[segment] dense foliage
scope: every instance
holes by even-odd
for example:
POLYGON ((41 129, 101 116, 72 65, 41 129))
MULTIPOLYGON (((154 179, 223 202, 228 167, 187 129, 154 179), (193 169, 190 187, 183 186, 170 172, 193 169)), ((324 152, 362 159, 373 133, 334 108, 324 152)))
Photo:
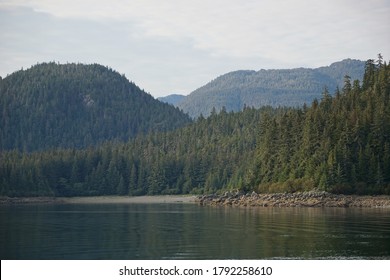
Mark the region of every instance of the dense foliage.
POLYGON ((283 190, 293 191, 317 187, 329 191, 340 193, 390 193, 390 67, 383 63, 380 55, 377 66, 372 59, 367 62, 362 88, 357 80, 351 84, 350 77, 346 76, 342 92, 336 92, 334 98, 325 90, 320 103, 315 99, 310 108, 291 110, 274 118, 262 118, 263 126, 260 130, 261 135, 257 151, 256 166, 254 170, 254 181, 259 191, 263 192, 283 190))
POLYGON ((221 113, 205 119, 199 119, 198 122, 172 132, 160 133, 152 133, 145 136, 140 136, 125 144, 109 143, 96 147, 83 150, 68 149, 39 152, 28 154, 14 151, 1 154, 0 185, 0 195, 54 195, 58 196, 124 194, 136 195, 147 194, 165 194, 199 192, 209 192, 228 187, 243 186, 243 179, 247 170, 252 164, 253 155, 256 145, 256 132, 259 128, 261 115, 265 110, 272 114, 274 110, 267 108, 260 110, 248 109, 240 113, 221 113))
POLYGON ((67 147, 79 148, 97 144, 109 140, 127 140, 140 133, 146 133, 152 131, 165 131, 174 129, 189 123, 190 119, 180 111, 172 106, 159 102, 115 71, 97 64, 93 65, 44 63, 34 66, 27 70, 18 71, 0 80, 0 150, 18 149, 24 151, 44 150, 48 148, 67 147))
POLYGON ((315 188, 338 193, 375 194, 390 193, 390 67, 380 59, 367 61, 362 85, 357 81, 351 82, 350 76, 345 76, 344 86, 332 96, 326 89, 323 93, 321 100, 314 100, 311 105, 300 108, 280 108, 264 107, 260 109, 246 108, 241 112, 228 113, 223 109, 218 115, 215 111, 207 118, 200 117, 197 122, 171 132, 157 133, 139 136, 125 144, 110 143, 82 150, 68 149, 46 151, 28 154, 14 151, 0 153, 0 194, 12 196, 48 195, 60 196, 120 194, 121 195, 201 193, 215 192, 230 189, 241 189, 246 191, 275 192, 310 190, 315 188))
POLYGON ((192 117, 195 118, 201 115, 205 116, 209 116, 214 107, 218 112, 224 107, 229 111, 241 111, 245 105, 259 108, 262 106, 271 106, 275 107, 284 106, 291 106, 300 107, 305 103, 309 103, 315 98, 320 98, 322 92, 325 86, 333 93, 337 87, 343 87, 343 76, 348 74, 352 80, 363 78, 364 70, 364 62, 357 60, 347 59, 342 61, 334 63, 329 66, 312 69, 307 68, 266 70, 254 71, 237 71, 225 74, 212 81, 183 98, 176 105, 181 109, 192 117))

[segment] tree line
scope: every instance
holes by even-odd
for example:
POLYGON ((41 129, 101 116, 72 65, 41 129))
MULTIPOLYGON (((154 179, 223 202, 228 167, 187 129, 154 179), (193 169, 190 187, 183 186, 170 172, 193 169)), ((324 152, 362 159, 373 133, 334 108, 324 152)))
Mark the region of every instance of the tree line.
POLYGON ((236 189, 246 191, 269 192, 292 192, 316 189, 345 194, 390 194, 390 66, 379 56, 377 61, 371 60, 366 61, 363 81, 352 80, 349 76, 344 76, 344 86, 332 95, 325 88, 322 98, 300 108, 281 108, 264 107, 257 109, 246 107, 240 112, 228 112, 224 109, 219 113, 213 111, 209 118, 199 117, 197 121, 186 126, 170 132, 156 132, 138 136, 126 143, 110 142, 80 150, 74 149, 54 149, 41 152, 25 153, 18 151, 1 151, 0 156, 0 194, 11 196, 35 196, 39 195, 58 196, 121 195, 210 193, 236 189))
POLYGON ((382 193, 390 193, 390 113, 389 68, 379 55, 377 63, 372 60, 367 61, 362 85, 356 80, 352 82, 349 76, 345 76, 344 85, 341 91, 337 90, 333 97, 325 90, 320 101, 314 100, 309 108, 290 110, 284 114, 271 118, 263 118, 263 127, 259 130, 261 134, 259 145, 256 152, 256 164, 254 168, 253 185, 261 192, 284 190, 290 191, 305 190, 316 188, 337 193, 377 194, 382 193))

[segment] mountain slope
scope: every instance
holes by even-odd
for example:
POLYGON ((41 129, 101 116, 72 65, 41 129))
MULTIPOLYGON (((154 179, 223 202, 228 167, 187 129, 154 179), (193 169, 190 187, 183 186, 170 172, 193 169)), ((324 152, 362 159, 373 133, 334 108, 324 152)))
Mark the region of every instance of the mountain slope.
POLYGON ((240 112, 214 114, 208 118, 202 118, 183 128, 164 133, 153 133, 135 138, 125 143, 110 143, 83 150, 67 149, 28 154, 13 152, 0 152, 0 196, 42 196, 121 195, 211 193, 237 190, 279 193, 318 190, 348 194, 390 194, 390 107, 390 65, 368 63, 362 86, 355 83, 350 87, 344 87, 333 97, 325 93, 319 101, 308 104, 306 108, 279 108, 263 107, 259 109, 247 108, 240 112))
POLYGON ((357 60, 348 59, 334 63, 329 66, 313 69, 303 68, 279 70, 241 71, 231 72, 221 76, 210 82, 204 86, 194 91, 177 104, 177 106, 192 117, 196 118, 201 114, 208 116, 214 107, 219 112, 224 106, 227 111, 239 111, 243 109, 245 105, 257 108, 264 106, 270 105, 275 107, 280 106, 301 106, 305 103, 309 103, 315 98, 319 98, 325 87, 327 87, 331 93, 338 87, 342 87, 344 76, 349 75, 352 80, 363 78, 364 68, 365 62, 357 60))
POLYGON ((172 94, 164 97, 161 97, 157 98, 159 101, 170 104, 174 106, 175 106, 185 98, 185 96, 184 95, 176 94, 172 94))
POLYGON ((0 150, 17 149, 27 151, 41 150, 49 148, 67 147, 80 148, 110 140, 126 140, 140 133, 146 133, 150 131, 164 131, 174 129, 191 122, 187 116, 172 106, 159 102, 118 73, 106 67, 99 65, 65 64, 45 63, 34 66, 27 70, 18 71, 0 80, 0 110, 1 114, 0 127, 0 150))

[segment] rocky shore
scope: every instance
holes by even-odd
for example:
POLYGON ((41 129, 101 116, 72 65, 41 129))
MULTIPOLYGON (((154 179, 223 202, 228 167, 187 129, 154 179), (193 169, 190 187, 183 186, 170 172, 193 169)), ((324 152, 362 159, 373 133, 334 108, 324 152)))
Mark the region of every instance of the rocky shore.
POLYGON ((245 194, 241 192, 227 192, 222 195, 218 195, 214 194, 198 196, 197 199, 197 203, 201 205, 226 206, 243 207, 344 207, 342 208, 351 207, 378 208, 390 208, 390 196, 368 196, 346 195, 338 195, 322 191, 311 191, 309 192, 285 193, 262 194, 258 194, 254 192, 245 194))
POLYGON ((317 191, 290 193, 274 193, 270 194, 244 193, 236 191, 237 192, 227 192, 221 195, 214 194, 197 196, 143 196, 139 197, 117 196, 87 197, 74 197, 70 198, 58 197, 28 197, 20 198, 0 197, 0 205, 23 204, 49 204, 53 203, 58 204, 72 204, 83 203, 87 204, 96 203, 196 203, 200 205, 243 207, 341 207, 390 208, 390 196, 368 196, 346 195, 338 195, 321 191, 317 191))

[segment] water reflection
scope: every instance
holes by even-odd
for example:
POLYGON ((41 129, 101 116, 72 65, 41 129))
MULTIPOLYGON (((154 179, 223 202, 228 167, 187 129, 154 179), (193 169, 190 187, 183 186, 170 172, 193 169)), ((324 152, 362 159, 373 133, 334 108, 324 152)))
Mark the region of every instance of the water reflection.
POLYGON ((0 222, 1 259, 263 259, 278 258, 282 259, 295 258, 313 259, 322 258, 328 259, 339 258, 390 258, 390 209, 345 209, 267 208, 249 209, 202 207, 189 204, 151 204, 83 205, 45 205, 1 206, 0 211, 0 222))

